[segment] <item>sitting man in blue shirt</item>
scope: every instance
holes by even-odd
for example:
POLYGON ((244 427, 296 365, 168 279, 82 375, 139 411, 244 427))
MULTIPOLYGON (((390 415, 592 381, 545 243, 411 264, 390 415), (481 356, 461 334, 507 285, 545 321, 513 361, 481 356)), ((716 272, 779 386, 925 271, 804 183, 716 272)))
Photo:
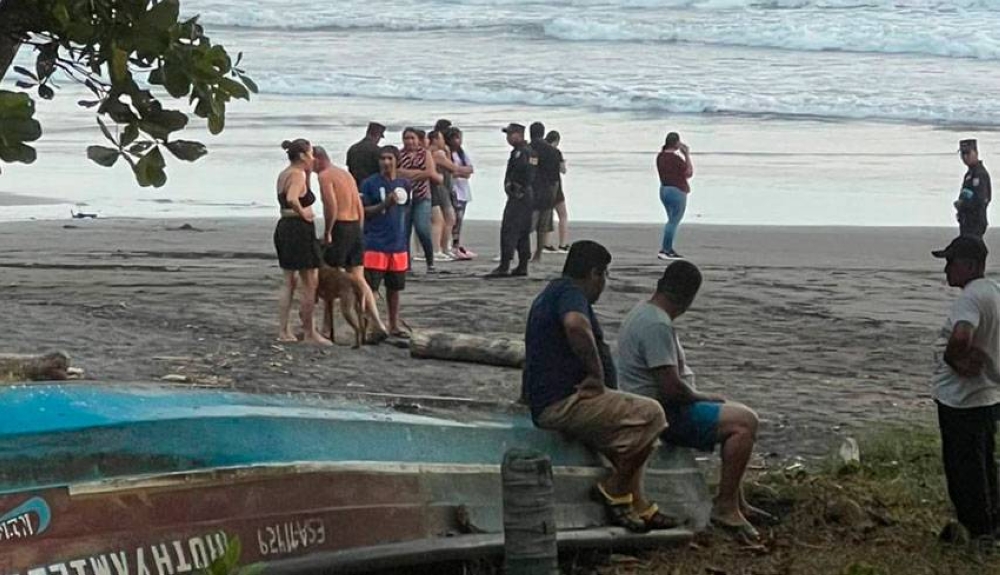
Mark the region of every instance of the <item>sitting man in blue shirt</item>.
POLYGON ((665 413, 655 400, 616 390, 614 366, 592 307, 604 290, 611 256, 607 249, 592 240, 573 243, 566 259, 562 278, 552 281, 534 301, 529 314, 525 337, 526 351, 522 394, 530 406, 533 420, 538 427, 562 432, 606 456, 613 466, 613 472, 605 482, 596 484, 592 494, 604 505, 611 523, 637 532, 674 527, 678 522, 659 511, 655 503, 647 501, 642 492, 642 478, 645 465, 657 443, 657 437, 666 427, 665 413))

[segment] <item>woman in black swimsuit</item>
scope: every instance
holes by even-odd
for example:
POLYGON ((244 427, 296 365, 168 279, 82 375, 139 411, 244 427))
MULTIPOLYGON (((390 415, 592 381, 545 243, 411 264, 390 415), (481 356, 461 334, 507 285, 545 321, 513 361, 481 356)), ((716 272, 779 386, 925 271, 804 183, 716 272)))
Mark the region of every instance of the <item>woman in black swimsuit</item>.
POLYGON ((317 200, 308 185, 310 171, 314 160, 311 144, 307 140, 299 139, 292 141, 283 141, 282 148, 286 151, 290 164, 278 176, 276 188, 281 217, 274 231, 274 243, 285 280, 279 296, 279 341, 291 342, 298 340, 289 327, 290 310, 297 283, 301 279, 300 313, 304 334, 303 341, 325 345, 332 345, 331 341, 319 334, 314 323, 314 311, 320 261, 312 205, 317 200))

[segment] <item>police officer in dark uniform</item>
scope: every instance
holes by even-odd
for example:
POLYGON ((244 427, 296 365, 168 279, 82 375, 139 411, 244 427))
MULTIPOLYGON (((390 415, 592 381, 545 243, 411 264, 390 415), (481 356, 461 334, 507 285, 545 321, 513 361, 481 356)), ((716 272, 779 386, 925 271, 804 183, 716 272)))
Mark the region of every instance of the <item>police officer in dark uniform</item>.
POLYGON ((506 135, 507 142, 513 148, 508 161, 504 183, 504 188, 507 198, 501 225, 501 258, 500 265, 485 277, 490 278, 514 276, 526 276, 528 272, 528 262, 531 256, 530 236, 533 226, 534 195, 532 186, 534 181, 537 158, 525 140, 525 126, 512 123, 502 130, 506 135), (518 266, 511 272, 510 267, 516 249, 518 256, 518 266))
POLYGON ((978 155, 977 141, 973 139, 960 140, 959 152, 963 161, 968 168, 963 180, 962 188, 958 199, 955 204, 961 235, 971 235, 982 238, 988 225, 987 216, 987 209, 991 199, 991 183, 989 175, 978 155))

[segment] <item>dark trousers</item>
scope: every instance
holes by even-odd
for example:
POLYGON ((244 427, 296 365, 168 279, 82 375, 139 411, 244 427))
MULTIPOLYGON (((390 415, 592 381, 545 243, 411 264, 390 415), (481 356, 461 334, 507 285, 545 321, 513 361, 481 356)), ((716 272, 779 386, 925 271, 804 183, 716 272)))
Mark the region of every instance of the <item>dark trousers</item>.
POLYGON ((976 210, 959 211, 958 218, 960 229, 960 235, 971 235, 982 238, 987 228, 988 224, 985 209, 974 209, 976 210))
POLYGON ((995 458, 996 406, 962 409, 952 408, 938 403, 938 414, 942 443, 942 454, 949 495, 955 508, 958 521, 965 526, 973 537, 992 534, 997 527, 998 512, 1000 507, 1000 491, 998 487, 998 472, 995 458))
POLYGON ((508 199, 504 210, 501 228, 501 260, 500 267, 508 270, 515 251, 518 255, 518 268, 526 268, 531 255, 530 235, 532 230, 533 209, 529 201, 522 200, 508 199))

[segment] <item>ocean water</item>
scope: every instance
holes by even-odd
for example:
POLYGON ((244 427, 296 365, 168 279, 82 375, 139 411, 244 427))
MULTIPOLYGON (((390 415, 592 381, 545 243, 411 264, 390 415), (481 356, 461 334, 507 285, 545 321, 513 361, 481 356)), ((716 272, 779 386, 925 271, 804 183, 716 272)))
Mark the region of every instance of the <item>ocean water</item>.
POLYGON ((38 108, 47 130, 36 166, 8 168, 0 178, 0 190, 60 198, 58 206, 0 208, 0 218, 62 217, 74 203, 111 216, 263 215, 274 212, 274 175, 282 168, 281 139, 305 136, 327 146, 337 161, 371 118, 390 125, 390 142, 405 125, 427 126, 446 116, 465 129, 467 146, 477 165, 470 218, 498 219, 503 200, 499 185, 507 151, 498 128, 510 121, 541 121, 563 133, 563 149, 570 167, 566 186, 572 218, 611 221, 662 221, 653 159, 666 131, 678 130, 693 148, 696 171, 687 219, 712 223, 781 224, 952 225, 952 202, 964 170, 955 153, 957 139, 978 136, 987 167, 1000 145, 1000 0, 545 0, 347 0, 325 3, 301 0, 183 0, 184 14, 198 14, 212 37, 244 55, 244 64, 263 91, 253 102, 233 104, 226 132, 215 139, 194 125, 190 135, 204 137, 212 154, 194 165, 171 164, 169 186, 157 191, 136 189, 123 165, 107 171, 86 163, 83 149, 100 138, 89 112, 75 108, 73 87, 38 108))

